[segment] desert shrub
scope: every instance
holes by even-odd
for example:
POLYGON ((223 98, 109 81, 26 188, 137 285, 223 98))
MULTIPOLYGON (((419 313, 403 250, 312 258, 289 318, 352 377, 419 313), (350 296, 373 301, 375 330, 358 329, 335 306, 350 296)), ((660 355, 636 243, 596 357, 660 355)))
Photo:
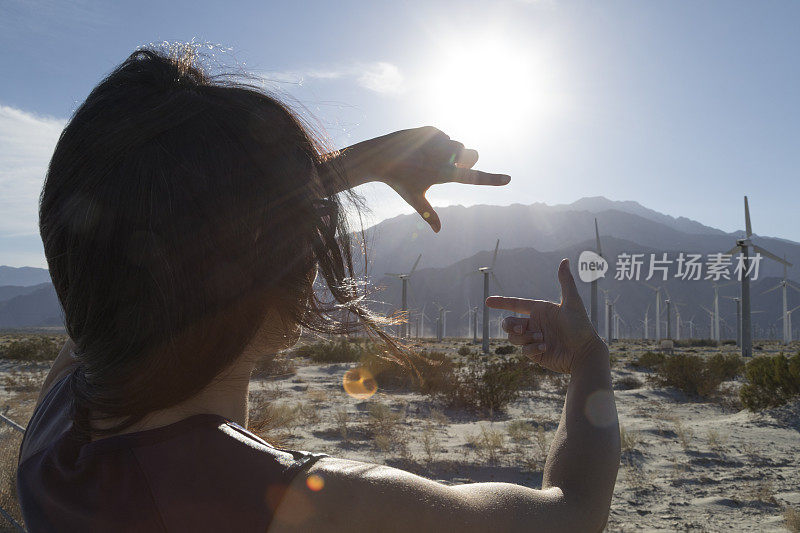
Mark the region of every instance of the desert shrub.
POLYGON ((530 371, 526 371, 527 364, 523 361, 512 359, 501 361, 490 361, 478 356, 472 356, 460 370, 454 373, 452 385, 441 393, 450 406, 466 408, 474 411, 491 413, 503 410, 507 405, 518 397, 520 390, 534 376, 530 371))
POLYGON ((648 351, 639 355, 632 360, 631 364, 635 367, 650 370, 657 370, 662 365, 663 365, 666 359, 666 354, 659 352, 648 351))
POLYGON ((800 533, 800 510, 796 509, 792 507, 787 507, 784 513, 784 517, 787 529, 793 533, 800 533))
POLYGON ((301 422, 300 418, 302 414, 300 406, 296 405, 291 406, 284 403, 273 403, 267 400, 265 396, 253 395, 251 399, 252 404, 249 414, 249 430, 255 433, 277 447, 287 447, 292 437, 292 432, 301 422))
POLYGON ((744 406, 753 411, 766 408, 779 406, 784 404, 794 397, 800 395, 800 353, 788 358, 781 354, 770 356, 758 356, 746 364, 745 375, 746 382, 740 390, 740 397, 744 406))
POLYGON ((467 443, 474 451, 479 459, 486 461, 491 464, 497 464, 502 453, 505 449, 504 437, 501 432, 490 428, 484 425, 480 425, 480 433, 469 435, 467 437, 467 443))
POLYGON ((655 376, 651 376, 652 381, 659 385, 676 388, 691 396, 700 397, 708 397, 716 392, 723 380, 717 373, 711 370, 705 359, 700 356, 691 354, 680 354, 665 358, 664 363, 657 367, 655 376))
POLYGON ((500 346, 495 349, 495 353, 498 355, 508 355, 512 354, 516 352, 516 347, 512 345, 509 344, 507 345, 500 346))
MULTIPOLYGON (((709 339, 703 339, 691 338, 693 339, 674 340, 674 347, 713 347, 718 346, 717 340, 709 339)), ((735 341, 732 342, 735 344, 735 341)))
POLYGON ((733 346, 737 344, 737 342, 736 340, 729 339, 721 341, 721 344, 724 346, 733 346))
POLYGON ((26 361, 51 361, 55 359, 58 354, 63 343, 51 338, 43 336, 35 336, 13 341, 0 348, 0 357, 17 360, 26 361))
POLYGON ((297 348, 294 352, 297 356, 310 358, 313 362, 320 363, 332 363, 355 362, 359 361, 367 352, 373 352, 378 350, 375 344, 370 342, 364 343, 352 341, 345 339, 335 340, 337 341, 320 342, 303 345, 297 348))
POLYGON ((2 385, 5 390, 11 392, 36 392, 41 390, 45 377, 45 373, 30 373, 13 371, 2 376, 2 385))
POLYGON ((458 355, 463 356, 467 356, 471 354, 472 354, 472 350, 467 346, 462 346, 457 350, 458 355))
POLYGON ((294 374, 296 371, 296 367, 293 361, 282 354, 270 355, 263 356, 256 361, 252 375, 253 378, 266 378, 276 376, 282 376, 294 374))
POLYGON ((409 389, 428 394, 435 394, 440 393, 451 387, 455 365, 451 358, 444 352, 422 350, 413 360, 414 370, 401 365, 395 361, 378 355, 377 352, 368 352, 363 355, 361 361, 361 366, 367 369, 376 379, 379 387, 383 389, 409 389))
POLYGON ((706 359, 707 370, 722 381, 726 381, 734 379, 740 376, 744 368, 744 361, 738 354, 732 353, 725 354, 717 353, 706 359))
POLYGON ((631 375, 626 375, 614 381, 614 389, 619 390, 628 390, 641 388, 643 386, 643 382, 635 376, 631 375))
MULTIPOLYGON (((0 429, 0 506, 9 513, 18 522, 22 523, 22 517, 18 502, 16 479, 18 454, 21 441, 22 435, 5 427, 0 429)), ((2 531, 13 531, 9 523, 4 520, 0 520, 0 524, 8 528, 2 531)))

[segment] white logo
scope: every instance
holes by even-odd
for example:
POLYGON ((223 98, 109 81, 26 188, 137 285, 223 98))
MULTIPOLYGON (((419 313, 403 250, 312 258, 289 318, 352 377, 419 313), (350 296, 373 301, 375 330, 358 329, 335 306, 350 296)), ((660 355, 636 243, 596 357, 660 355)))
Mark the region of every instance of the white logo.
POLYGON ((608 263, 604 258, 593 251, 584 251, 580 254, 579 261, 579 266, 578 270, 580 279, 584 282, 591 282, 603 277, 608 269, 608 263))

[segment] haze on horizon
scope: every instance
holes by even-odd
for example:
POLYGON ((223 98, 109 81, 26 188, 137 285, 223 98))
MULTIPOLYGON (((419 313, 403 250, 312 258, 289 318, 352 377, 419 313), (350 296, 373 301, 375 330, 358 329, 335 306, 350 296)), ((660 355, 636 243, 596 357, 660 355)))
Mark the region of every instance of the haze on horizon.
MULTIPOLYGON (((93 0, 64 4, 10 0, 0 6, 0 42, 6 52, 0 59, 5 78, 0 87, 0 264, 45 266, 38 235, 36 202, 46 167, 62 126, 93 86, 138 45, 168 40, 220 43, 208 52, 222 64, 255 72, 269 80, 267 86, 301 109, 339 147, 399 129, 431 123, 481 153, 478 168, 512 175, 510 186, 489 191, 454 185, 436 186, 428 193, 432 205, 569 204, 583 197, 603 196, 612 200, 632 200, 666 215, 684 216, 727 232, 743 229, 742 196, 748 194, 756 234, 800 241, 800 225, 796 224, 797 170, 800 166, 800 67, 796 60, 800 4, 787 1, 764 4, 741 2, 667 3, 513 0, 480 4, 410 2, 401 6, 313 3, 300 6, 270 6, 252 1, 230 6, 212 2, 176 3, 125 2, 113 5, 93 0)), ((386 187, 377 183, 362 188, 374 213, 367 224, 412 211, 386 187)))

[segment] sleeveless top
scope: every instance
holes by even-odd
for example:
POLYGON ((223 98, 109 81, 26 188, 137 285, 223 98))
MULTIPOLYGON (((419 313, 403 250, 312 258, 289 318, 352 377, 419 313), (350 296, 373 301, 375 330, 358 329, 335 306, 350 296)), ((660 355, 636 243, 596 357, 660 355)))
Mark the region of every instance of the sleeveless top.
POLYGON ((80 441, 71 429, 70 412, 72 401, 68 375, 55 384, 34 412, 23 439, 17 475, 17 490, 25 523, 30 532, 90 531, 95 532, 204 532, 209 531, 266 532, 276 509, 293 478, 323 455, 275 448, 242 427, 220 416, 208 414, 196 415, 163 427, 91 441, 80 441))

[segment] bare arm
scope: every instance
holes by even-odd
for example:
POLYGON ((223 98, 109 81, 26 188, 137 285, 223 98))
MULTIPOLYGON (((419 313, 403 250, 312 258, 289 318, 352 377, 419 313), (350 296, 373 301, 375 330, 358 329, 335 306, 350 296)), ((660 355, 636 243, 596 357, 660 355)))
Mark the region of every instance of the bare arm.
POLYGON ((309 530, 330 532, 358 530, 432 532, 536 531, 551 532, 601 531, 606 520, 619 462, 619 436, 611 383, 607 348, 597 336, 586 317, 567 263, 562 263, 559 272, 563 297, 562 304, 512 298, 490 298, 489 305, 517 312, 531 313, 529 318, 505 320, 510 341, 523 346, 523 352, 550 369, 572 373, 561 420, 546 463, 542 491, 507 483, 484 483, 448 486, 393 468, 325 457, 311 467, 308 474, 317 474, 324 480, 324 488, 316 493, 305 486, 306 476, 299 475, 277 512, 271 533, 309 530))
POLYGON ((444 133, 432 126, 399 131, 358 143, 326 158, 317 168, 320 178, 333 184, 337 193, 372 181, 381 181, 393 188, 403 199, 421 215, 437 233, 441 226, 437 214, 425 197, 425 193, 432 185, 451 182, 475 185, 505 185, 511 180, 508 175, 487 173, 471 169, 479 159, 476 150, 466 149, 462 143, 452 140, 444 133))

